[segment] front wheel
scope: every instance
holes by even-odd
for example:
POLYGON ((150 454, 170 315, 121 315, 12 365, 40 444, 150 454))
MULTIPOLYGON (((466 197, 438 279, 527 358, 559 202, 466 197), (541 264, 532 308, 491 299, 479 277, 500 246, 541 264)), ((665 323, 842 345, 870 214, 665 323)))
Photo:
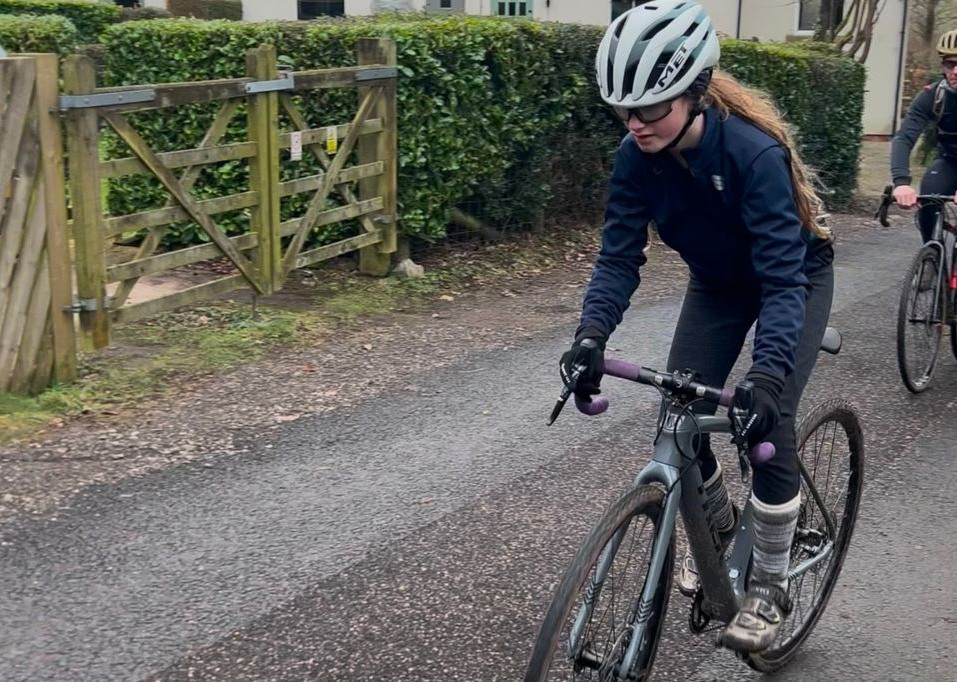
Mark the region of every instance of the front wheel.
POLYGON ((543 682, 547 680, 597 681, 626 679, 641 682, 649 679, 663 625, 672 583, 675 548, 673 533, 667 540, 665 561, 655 583, 654 595, 649 608, 639 609, 640 596, 648 579, 649 568, 664 512, 665 493, 657 487, 646 485, 632 489, 609 508, 583 544, 560 582, 542 625, 524 678, 525 682, 543 682), (639 620, 647 625, 634 664, 623 675, 621 667, 639 620), (599 565, 607 566, 607 572, 600 577, 599 565))
POLYGON ((792 603, 792 610, 772 647, 759 654, 752 654, 747 661, 751 667, 763 672, 774 672, 788 662, 819 620, 832 593, 844 562, 856 521, 864 482, 864 451, 862 427, 852 406, 844 400, 834 399, 820 404, 803 418, 797 430, 798 453, 800 460, 802 501, 794 540, 791 548, 789 593, 792 603))
POLYGON ((913 393, 922 392, 929 387, 938 357, 942 334, 944 313, 942 292, 937 285, 938 272, 940 264, 940 252, 937 248, 924 246, 917 254, 903 283, 899 305, 897 329, 897 354, 899 371, 905 387, 913 393))

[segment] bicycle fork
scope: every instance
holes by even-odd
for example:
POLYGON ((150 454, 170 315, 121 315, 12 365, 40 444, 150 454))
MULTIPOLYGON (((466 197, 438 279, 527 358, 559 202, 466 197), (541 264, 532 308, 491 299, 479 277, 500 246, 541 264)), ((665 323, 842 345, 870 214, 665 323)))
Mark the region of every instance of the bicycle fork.
MULTIPOLYGON (((911 316, 909 320, 909 324, 922 324, 926 327, 934 327, 947 324, 948 310, 942 299, 950 300, 957 285, 957 271, 952 266, 950 274, 946 272, 947 262, 943 245, 933 242, 928 242, 927 246, 933 244, 939 254, 939 263, 934 272, 934 292, 945 292, 943 297, 935 295, 926 319, 921 320, 911 316)), ((927 264, 922 261, 920 269, 917 274, 917 283, 910 301, 911 310, 915 309, 917 302, 917 298, 921 293, 921 284, 924 280, 927 264)))
MULTIPOLYGON (((619 671, 626 674, 634 665, 653 613, 653 606, 658 584, 663 572, 673 568, 665 565, 678 511, 680 494, 669 494, 656 527, 655 539, 649 561, 649 568, 633 622, 630 642, 619 671)), ((574 658, 582 645, 581 639, 592 614, 595 605, 598 601, 604 584, 628 528, 626 525, 614 534, 603 550, 597 563, 594 577, 586 588, 584 598, 570 632, 568 646, 570 652, 574 658)), ((602 661, 592 661, 593 664, 600 665, 602 661)))

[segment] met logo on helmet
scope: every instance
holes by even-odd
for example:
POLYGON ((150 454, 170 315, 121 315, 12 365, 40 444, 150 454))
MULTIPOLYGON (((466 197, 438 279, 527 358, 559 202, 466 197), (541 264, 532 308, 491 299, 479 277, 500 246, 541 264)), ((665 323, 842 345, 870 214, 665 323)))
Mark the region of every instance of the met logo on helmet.
POLYGON ((661 76, 658 80, 655 87, 655 92, 660 92, 669 86, 677 73, 679 72, 690 55, 690 51, 686 45, 682 43, 676 51, 666 66, 661 76))

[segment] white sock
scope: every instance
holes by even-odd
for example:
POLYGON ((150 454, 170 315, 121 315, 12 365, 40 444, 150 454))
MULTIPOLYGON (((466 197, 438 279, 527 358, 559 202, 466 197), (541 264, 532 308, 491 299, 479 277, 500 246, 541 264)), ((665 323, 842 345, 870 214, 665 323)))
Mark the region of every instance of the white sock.
POLYGON ((723 482, 722 469, 719 462, 715 473, 703 484, 707 497, 710 511, 715 521, 716 526, 719 532, 725 533, 732 529, 735 522, 732 504, 726 487, 723 482))
POLYGON ((788 502, 777 505, 771 505, 761 502, 752 494, 751 498, 754 514, 755 540, 751 581, 775 584, 786 590, 789 586, 787 577, 790 561, 790 549, 792 544, 801 503, 800 494, 788 502))

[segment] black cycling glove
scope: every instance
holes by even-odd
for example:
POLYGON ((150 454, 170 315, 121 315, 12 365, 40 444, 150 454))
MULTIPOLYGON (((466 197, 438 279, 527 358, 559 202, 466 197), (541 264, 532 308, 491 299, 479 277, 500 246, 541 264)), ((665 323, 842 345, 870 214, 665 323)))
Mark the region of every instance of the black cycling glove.
POLYGON ((576 336, 575 340, 570 349, 561 356, 560 365, 560 373, 564 384, 580 398, 590 402, 591 396, 600 393, 600 383, 603 373, 604 352, 607 336, 595 327, 585 327, 576 336))
POLYGON ((780 418, 781 407, 780 402, 784 384, 783 380, 763 370, 753 368, 746 374, 745 381, 752 383, 752 400, 750 406, 733 404, 733 407, 748 409, 748 416, 745 421, 745 427, 747 429, 748 445, 753 446, 766 440, 768 435, 774 430, 780 418))

